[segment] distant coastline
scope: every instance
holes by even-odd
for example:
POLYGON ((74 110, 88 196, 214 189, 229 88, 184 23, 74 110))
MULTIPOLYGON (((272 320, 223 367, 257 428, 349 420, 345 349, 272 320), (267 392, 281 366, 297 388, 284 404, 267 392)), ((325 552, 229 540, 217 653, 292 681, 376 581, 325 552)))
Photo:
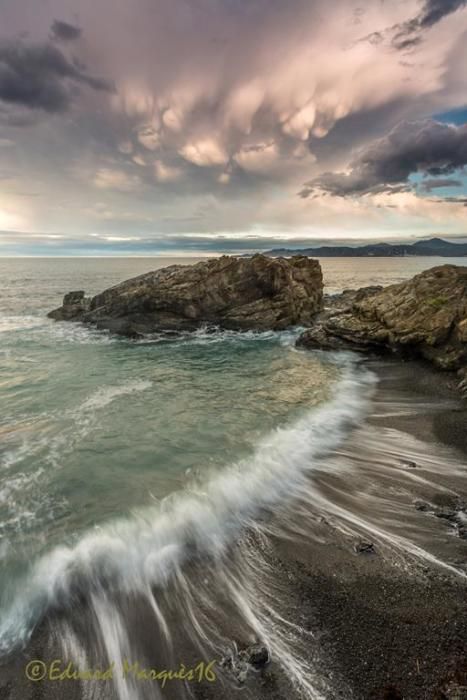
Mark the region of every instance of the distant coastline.
POLYGON ((313 257, 408 257, 417 256, 460 257, 467 256, 467 243, 452 243, 439 238, 418 241, 412 244, 401 244, 379 243, 360 246, 344 246, 340 245, 313 247, 298 249, 280 248, 266 251, 262 254, 274 257, 286 257, 294 255, 301 255, 313 257))

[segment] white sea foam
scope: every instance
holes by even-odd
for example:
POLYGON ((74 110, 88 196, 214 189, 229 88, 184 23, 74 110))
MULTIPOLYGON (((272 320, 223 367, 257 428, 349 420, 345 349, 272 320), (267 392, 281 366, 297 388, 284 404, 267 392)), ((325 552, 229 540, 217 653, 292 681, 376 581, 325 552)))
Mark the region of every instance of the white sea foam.
POLYGON ((109 344, 118 342, 118 337, 110 334, 106 331, 97 329, 80 323, 60 322, 49 320, 39 331, 55 342, 68 344, 69 343, 81 345, 109 344))
POLYGON ((244 331, 228 330, 217 327, 212 327, 204 326, 194 331, 189 331, 177 333, 158 333, 148 334, 141 338, 130 341, 135 344, 140 345, 158 343, 162 342, 176 344, 209 345, 221 343, 228 341, 242 343, 254 341, 263 342, 277 341, 283 346, 292 346, 295 342, 298 336, 305 328, 299 327, 282 331, 244 331))
POLYGON ((86 535, 73 547, 56 548, 37 563, 28 580, 19 591, 14 603, 0 621, 0 648, 6 649, 17 641, 26 641, 38 616, 48 605, 57 601, 65 602, 78 581, 91 591, 98 591, 109 585, 123 591, 137 591, 145 596, 154 584, 164 584, 181 563, 194 551, 203 551, 212 555, 220 555, 241 527, 251 524, 259 511, 299 492, 303 488, 306 475, 316 466, 318 460, 333 450, 345 436, 351 426, 360 422, 367 408, 374 381, 373 376, 348 365, 344 370, 333 399, 325 405, 309 412, 292 425, 278 429, 262 440, 252 456, 211 477, 204 486, 169 498, 161 506, 143 510, 128 520, 116 522, 86 535))
POLYGON ((127 395, 144 391, 152 387, 152 381, 138 380, 140 381, 131 381, 121 385, 102 387, 95 392, 79 407, 78 411, 98 410, 106 407, 116 399, 127 395))

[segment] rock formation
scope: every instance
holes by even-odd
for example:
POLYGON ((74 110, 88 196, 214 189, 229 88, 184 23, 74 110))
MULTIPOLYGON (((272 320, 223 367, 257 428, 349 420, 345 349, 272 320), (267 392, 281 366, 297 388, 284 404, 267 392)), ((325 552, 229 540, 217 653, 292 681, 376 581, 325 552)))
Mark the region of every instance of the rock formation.
POLYGON ((291 326, 310 324, 314 315, 320 310, 322 302, 322 275, 319 262, 310 258, 298 256, 287 259, 273 259, 260 255, 240 258, 225 256, 189 266, 175 265, 142 275, 115 286, 90 299, 82 291, 65 294, 62 306, 47 315, 56 320, 78 321, 94 324, 99 328, 130 336, 160 331, 192 330, 207 324, 217 325, 223 328, 239 330, 280 330, 291 326))
POLYGON ((458 370, 467 365, 467 267, 444 265, 426 271, 405 282, 382 288, 378 287, 364 288, 355 292, 347 291, 335 297, 327 297, 324 311, 317 317, 312 327, 299 337, 297 344, 307 348, 389 351, 427 359, 440 369, 458 370))

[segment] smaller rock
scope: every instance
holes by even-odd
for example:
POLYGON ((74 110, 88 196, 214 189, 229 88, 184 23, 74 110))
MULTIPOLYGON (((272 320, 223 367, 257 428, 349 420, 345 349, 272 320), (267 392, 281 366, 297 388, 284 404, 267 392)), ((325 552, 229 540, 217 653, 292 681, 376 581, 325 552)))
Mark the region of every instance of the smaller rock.
POLYGON ((416 468, 417 468, 417 463, 414 461, 406 459, 400 460, 401 467, 413 469, 416 468))
POLYGON ((66 294, 63 299, 63 306, 53 311, 48 314, 48 317, 58 321, 68 321, 79 320, 89 308, 90 304, 90 299, 85 297, 85 292, 81 290, 77 291, 73 291, 66 294))
POLYGON ((435 517, 446 520, 450 522, 455 522, 457 518, 457 513, 455 510, 448 508, 438 508, 434 513, 435 517))
POLYGON ((248 648, 248 660, 249 664, 258 669, 262 669, 268 664, 270 660, 269 651, 265 646, 261 645, 255 645, 248 648))
POLYGON ((428 512, 432 511, 432 510, 431 506, 427 503, 423 501, 418 500, 414 502, 414 505, 415 509, 421 512, 428 512))
POLYGON ((242 657, 241 653, 229 654, 221 659, 220 666, 230 673, 235 679, 238 684, 242 685, 246 682, 248 674, 248 664, 242 657))
POLYGON ((354 546, 356 553, 361 554, 374 554, 376 553, 375 548, 373 543, 363 542, 356 543, 354 546))
POLYGON ((68 293, 64 296, 63 303, 64 306, 79 304, 83 302, 85 298, 85 292, 81 290, 79 291, 72 291, 68 293))
POLYGON ((238 648, 235 644, 235 650, 231 653, 227 654, 220 662, 221 667, 225 669, 231 673, 239 684, 243 685, 246 681, 248 677, 248 673, 253 669, 256 671, 262 671, 270 662, 270 656, 269 651, 265 645, 259 643, 255 643, 238 651, 238 648))

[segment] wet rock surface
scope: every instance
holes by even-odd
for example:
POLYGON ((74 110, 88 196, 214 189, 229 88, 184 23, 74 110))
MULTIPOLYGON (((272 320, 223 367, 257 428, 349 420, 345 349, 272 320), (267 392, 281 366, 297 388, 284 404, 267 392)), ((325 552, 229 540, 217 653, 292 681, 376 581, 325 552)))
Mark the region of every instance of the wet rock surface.
POLYGON ((357 554, 375 554, 376 552, 375 547, 373 543, 361 541, 362 542, 359 542, 354 545, 354 549, 357 554))
POLYGON ((207 324, 235 330, 279 330, 296 325, 308 325, 322 306, 322 275, 319 261, 299 256, 288 259, 271 259, 259 254, 249 258, 222 257, 187 266, 175 265, 144 274, 106 290, 89 300, 82 291, 66 294, 61 307, 47 314, 53 319, 89 323, 122 335, 135 336, 154 332, 193 330, 207 324))
MULTIPOLYGON (((383 353, 397 353, 403 356, 424 358, 440 369, 463 370, 467 363, 467 268, 451 265, 443 265, 426 271, 405 282, 384 288, 370 287, 354 291, 348 290, 334 297, 325 297, 325 310, 315 319, 311 328, 301 335, 297 342, 298 346, 328 350, 342 349, 383 353)), ((460 374, 460 382, 465 381, 465 374, 460 374)))
POLYGON ((267 667, 270 662, 270 656, 268 648, 260 643, 256 643, 240 650, 235 644, 234 650, 223 658, 221 662, 221 666, 234 677, 235 681, 240 684, 244 684, 248 677, 249 673, 261 671, 267 667))
POLYGON ((414 507, 419 511, 433 516, 443 521, 462 539, 467 539, 467 502, 459 497, 442 494, 435 494, 430 502, 418 500, 414 502, 414 507))

